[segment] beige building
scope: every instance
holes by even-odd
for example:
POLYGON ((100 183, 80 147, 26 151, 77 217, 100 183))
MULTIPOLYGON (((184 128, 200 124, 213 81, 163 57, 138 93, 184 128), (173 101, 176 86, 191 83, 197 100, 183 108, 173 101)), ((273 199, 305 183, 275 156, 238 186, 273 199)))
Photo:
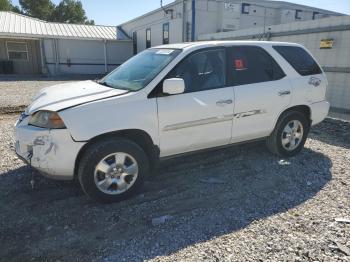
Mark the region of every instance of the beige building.
POLYGON ((0 38, 0 73, 12 73, 31 74, 36 74, 41 73, 41 63, 40 46, 37 40, 25 39, 0 38), (10 61, 13 63, 4 63, 4 61, 10 61), (1 66, 1 60, 3 65, 1 66))
POLYGON ((40 73, 49 74, 105 74, 118 66, 132 56, 132 42, 125 34, 116 27, 112 26, 97 26, 83 25, 52 23, 10 12, 0 12, 0 74, 36 74, 40 73))

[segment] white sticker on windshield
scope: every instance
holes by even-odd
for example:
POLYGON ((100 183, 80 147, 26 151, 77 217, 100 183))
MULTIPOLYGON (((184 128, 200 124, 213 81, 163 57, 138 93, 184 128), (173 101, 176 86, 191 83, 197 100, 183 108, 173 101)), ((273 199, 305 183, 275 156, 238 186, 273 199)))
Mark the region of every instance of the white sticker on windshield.
POLYGON ((163 55, 169 55, 173 52, 175 51, 171 49, 162 49, 158 51, 157 50, 156 54, 163 55))

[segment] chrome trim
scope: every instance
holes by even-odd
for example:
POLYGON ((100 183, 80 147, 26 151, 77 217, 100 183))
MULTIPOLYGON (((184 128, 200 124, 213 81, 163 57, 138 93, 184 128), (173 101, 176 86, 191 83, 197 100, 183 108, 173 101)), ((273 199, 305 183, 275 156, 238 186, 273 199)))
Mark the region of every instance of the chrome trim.
POLYGON ((251 111, 243 112, 235 114, 234 113, 234 117, 239 119, 240 118, 248 117, 251 116, 259 114, 264 114, 267 112, 264 110, 253 110, 251 111))
POLYGON ((163 129, 163 131, 171 131, 180 129, 193 127, 198 126, 215 123, 223 122, 227 121, 231 121, 233 118, 233 114, 229 115, 227 115, 216 117, 209 118, 198 120, 180 123, 166 126, 163 129))
POLYGON ((264 110, 251 110, 253 111, 249 111, 235 114, 227 115, 216 117, 209 118, 180 123, 171 125, 168 125, 163 128, 163 131, 170 131, 197 126, 221 122, 230 121, 234 118, 240 118, 247 117, 259 114, 264 114, 267 112, 264 110))

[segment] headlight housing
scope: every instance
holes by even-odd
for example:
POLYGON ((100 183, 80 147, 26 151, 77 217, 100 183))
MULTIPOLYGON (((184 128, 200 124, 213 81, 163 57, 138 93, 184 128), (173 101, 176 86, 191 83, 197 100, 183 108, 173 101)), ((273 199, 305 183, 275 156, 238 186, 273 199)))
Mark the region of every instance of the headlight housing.
POLYGON ((42 128, 57 129, 65 129, 66 127, 63 121, 57 113, 58 112, 46 111, 39 111, 30 116, 29 123, 29 125, 30 125, 42 128))

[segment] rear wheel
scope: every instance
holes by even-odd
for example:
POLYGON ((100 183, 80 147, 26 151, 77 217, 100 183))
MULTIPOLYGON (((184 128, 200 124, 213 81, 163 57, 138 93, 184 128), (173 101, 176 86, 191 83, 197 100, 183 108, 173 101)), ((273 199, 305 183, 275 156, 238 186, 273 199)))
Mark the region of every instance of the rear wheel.
POLYGON ((93 144, 83 156, 79 166, 78 176, 81 185, 85 193, 90 197, 99 201, 106 202, 113 202, 123 200, 132 196, 139 190, 143 183, 144 179, 149 174, 149 164, 145 152, 135 142, 124 139, 104 141, 96 144, 93 144))
POLYGON ((280 118, 274 130, 267 140, 267 146, 271 152, 277 155, 286 157, 290 157, 295 155, 299 153, 303 148, 307 138, 309 132, 310 124, 307 118, 303 113, 296 111, 291 111, 283 114, 280 118))

